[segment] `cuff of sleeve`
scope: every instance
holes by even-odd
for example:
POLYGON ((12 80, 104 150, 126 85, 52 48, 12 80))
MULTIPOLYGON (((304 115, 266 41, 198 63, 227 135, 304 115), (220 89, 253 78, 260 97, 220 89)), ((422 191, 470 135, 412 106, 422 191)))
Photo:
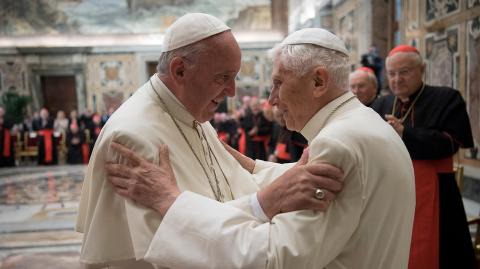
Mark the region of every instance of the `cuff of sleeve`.
POLYGON ((254 193, 250 195, 250 204, 251 210, 254 216, 261 221, 265 223, 266 222, 270 222, 270 220, 266 215, 263 210, 258 200, 257 193, 254 193))

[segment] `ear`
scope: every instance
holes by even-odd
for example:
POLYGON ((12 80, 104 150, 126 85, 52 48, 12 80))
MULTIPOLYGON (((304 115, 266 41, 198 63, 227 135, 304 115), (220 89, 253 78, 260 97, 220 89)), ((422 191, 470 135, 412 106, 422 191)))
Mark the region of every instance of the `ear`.
POLYGON ((313 71, 313 83, 314 87, 313 92, 313 96, 317 98, 322 96, 323 95, 324 95, 328 88, 329 82, 329 75, 326 69, 322 67, 315 67, 313 71))
POLYGON ((179 81, 184 79, 185 75, 185 65, 184 60, 180 57, 174 57, 171 61, 169 66, 170 68, 170 72, 172 79, 178 82, 179 81))

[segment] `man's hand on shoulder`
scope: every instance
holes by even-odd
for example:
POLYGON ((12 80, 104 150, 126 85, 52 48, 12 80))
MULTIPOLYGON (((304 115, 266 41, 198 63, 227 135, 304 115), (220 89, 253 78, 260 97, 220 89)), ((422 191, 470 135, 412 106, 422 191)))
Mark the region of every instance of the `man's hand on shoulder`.
POLYGON ((164 216, 179 195, 180 191, 177 185, 173 170, 170 164, 168 147, 162 144, 159 149, 159 165, 149 162, 128 148, 116 142, 112 142, 111 147, 119 153, 127 162, 126 164, 114 163, 107 163, 106 166, 108 179, 112 184, 118 194, 126 198, 131 199, 140 205, 152 208, 164 216))
POLYGON ((337 194, 342 188, 343 172, 339 169, 329 164, 324 163, 312 164, 307 164, 308 156, 308 151, 294 167, 288 170, 271 184, 257 193, 257 197, 262 208, 268 218, 272 219, 276 214, 300 210, 313 210, 324 211, 328 209, 330 202, 334 200, 337 194))

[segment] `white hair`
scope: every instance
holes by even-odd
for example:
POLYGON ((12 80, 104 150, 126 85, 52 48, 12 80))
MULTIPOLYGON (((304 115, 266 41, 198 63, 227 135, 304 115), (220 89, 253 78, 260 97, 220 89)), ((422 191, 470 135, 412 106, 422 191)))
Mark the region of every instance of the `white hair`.
POLYGON ((305 74, 313 68, 319 66, 325 68, 331 76, 331 80, 334 86, 339 89, 348 89, 349 61, 349 57, 343 53, 311 44, 285 45, 279 44, 269 51, 269 56, 272 58, 279 57, 285 68, 292 71, 300 76, 305 74))
MULTIPOLYGON (((417 64, 420 66, 424 64, 423 61, 422 56, 419 54, 415 52, 396 52, 398 53, 402 53, 406 54, 409 58, 413 59, 416 63, 417 64)), ((396 54, 396 53, 391 56, 387 56, 385 63, 387 63, 389 59, 390 58, 394 55, 396 54)))
POLYGON ((160 55, 157 67, 157 72, 161 74, 166 75, 168 72, 169 65, 173 58, 178 57, 186 58, 190 64, 195 64, 198 57, 201 52, 205 51, 208 47, 206 42, 201 41, 182 47, 176 49, 168 52, 164 52, 160 55))
POLYGON ((351 77, 357 74, 366 74, 367 76, 367 80, 371 83, 372 83, 375 89, 377 88, 377 80, 376 76, 373 72, 373 69, 372 72, 367 71, 359 69, 358 69, 353 72, 349 74, 349 79, 350 81, 351 77))

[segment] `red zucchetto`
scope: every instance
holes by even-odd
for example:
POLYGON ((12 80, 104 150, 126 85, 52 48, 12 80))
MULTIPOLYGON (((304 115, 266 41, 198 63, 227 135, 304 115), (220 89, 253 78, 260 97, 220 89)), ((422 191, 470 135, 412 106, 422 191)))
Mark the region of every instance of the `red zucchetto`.
POLYGON ((419 54, 420 54, 418 50, 415 47, 407 45, 399 45, 394 48, 389 52, 388 57, 389 57, 393 55, 400 52, 413 52, 419 54))
POLYGON ((368 67, 360 67, 355 70, 359 71, 363 71, 365 72, 374 74, 374 70, 368 67))

